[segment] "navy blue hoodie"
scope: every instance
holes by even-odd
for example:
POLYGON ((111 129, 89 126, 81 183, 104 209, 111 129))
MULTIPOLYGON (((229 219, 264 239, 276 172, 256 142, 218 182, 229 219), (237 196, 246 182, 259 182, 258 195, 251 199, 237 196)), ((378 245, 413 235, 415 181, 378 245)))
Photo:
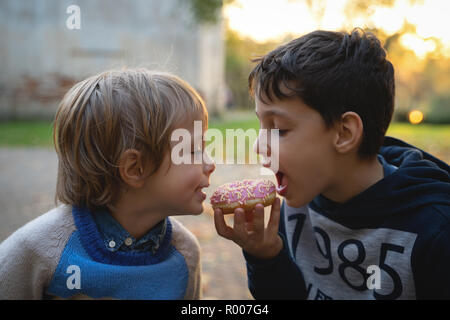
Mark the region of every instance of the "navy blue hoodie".
POLYGON ((448 165, 423 151, 397 139, 387 137, 377 157, 384 167, 384 178, 342 205, 319 195, 306 206, 299 208, 290 207, 282 203, 279 233, 284 242, 284 249, 273 259, 261 260, 244 253, 247 263, 248 282, 250 291, 256 299, 450 299, 450 170, 448 165))

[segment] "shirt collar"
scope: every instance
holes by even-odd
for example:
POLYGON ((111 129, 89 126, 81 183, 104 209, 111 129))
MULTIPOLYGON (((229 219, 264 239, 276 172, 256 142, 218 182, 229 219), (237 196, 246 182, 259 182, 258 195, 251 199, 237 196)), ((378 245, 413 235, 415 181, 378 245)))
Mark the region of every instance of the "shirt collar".
POLYGON ((137 240, 124 229, 117 220, 114 219, 108 210, 99 210, 92 215, 99 231, 108 250, 113 251, 121 250, 122 251, 152 251, 154 252, 158 249, 161 242, 165 235, 167 223, 165 218, 145 234, 144 236, 137 240))

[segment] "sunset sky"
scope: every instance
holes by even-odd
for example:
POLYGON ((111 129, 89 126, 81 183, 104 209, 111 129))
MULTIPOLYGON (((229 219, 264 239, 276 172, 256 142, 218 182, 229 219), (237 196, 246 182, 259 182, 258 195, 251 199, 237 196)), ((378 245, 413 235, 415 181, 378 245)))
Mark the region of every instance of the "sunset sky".
POLYGON ((310 8, 305 0, 236 0, 224 7, 224 15, 229 27, 244 36, 250 37, 257 41, 275 40, 288 33, 299 35, 318 29, 333 30, 348 30, 354 27, 365 27, 382 29, 388 36, 401 30, 405 22, 415 26, 417 30, 405 32, 400 39, 401 44, 406 48, 413 50, 418 57, 425 57, 427 53, 437 50, 446 57, 450 58, 450 19, 448 15, 450 11, 450 1, 444 0, 396 0, 394 7, 372 6, 367 14, 356 15, 350 18, 346 16, 344 9, 350 0, 333 0, 311 1, 314 5, 310 8))

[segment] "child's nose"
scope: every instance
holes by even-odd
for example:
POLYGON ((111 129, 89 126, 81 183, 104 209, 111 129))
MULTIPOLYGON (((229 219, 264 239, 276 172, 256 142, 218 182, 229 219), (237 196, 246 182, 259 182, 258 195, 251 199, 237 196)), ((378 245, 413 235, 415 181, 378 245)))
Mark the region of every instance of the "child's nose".
POLYGON ((205 173, 205 174, 209 176, 215 169, 216 168, 214 160, 210 157, 208 155, 205 151, 204 153, 203 158, 203 169, 205 173))
POLYGON ((268 142, 268 138, 266 133, 265 133, 262 128, 259 132, 258 136, 253 145, 253 151, 260 155, 267 157, 271 156, 270 155, 270 147, 267 142, 268 142))

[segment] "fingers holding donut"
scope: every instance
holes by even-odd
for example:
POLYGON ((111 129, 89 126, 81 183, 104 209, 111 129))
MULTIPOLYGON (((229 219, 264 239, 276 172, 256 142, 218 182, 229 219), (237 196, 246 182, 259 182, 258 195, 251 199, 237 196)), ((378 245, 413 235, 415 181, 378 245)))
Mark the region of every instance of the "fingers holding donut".
POLYGON ((263 205, 259 204, 258 203, 255 207, 254 212, 252 212, 253 216, 252 223, 252 228, 255 233, 262 234, 264 233, 265 222, 264 207, 263 205))
POLYGON ((278 234, 278 230, 280 215, 280 199, 276 198, 273 202, 267 227, 265 227, 264 206, 260 203, 255 205, 253 210, 247 211, 240 207, 235 209, 234 214, 234 221, 233 228, 229 227, 225 221, 222 209, 218 208, 214 209, 214 218, 216 230, 220 236, 233 241, 240 246, 243 250, 256 257, 261 258, 271 258, 277 255, 283 247, 283 242, 278 234), (251 220, 247 220, 250 214, 251 220))
POLYGON ((233 237, 234 233, 233 229, 226 224, 222 210, 220 208, 216 208, 215 210, 214 208, 214 222, 217 233, 221 236, 229 240, 233 240, 233 237))

